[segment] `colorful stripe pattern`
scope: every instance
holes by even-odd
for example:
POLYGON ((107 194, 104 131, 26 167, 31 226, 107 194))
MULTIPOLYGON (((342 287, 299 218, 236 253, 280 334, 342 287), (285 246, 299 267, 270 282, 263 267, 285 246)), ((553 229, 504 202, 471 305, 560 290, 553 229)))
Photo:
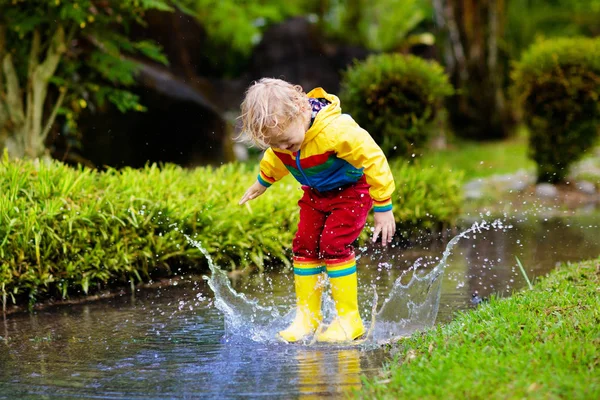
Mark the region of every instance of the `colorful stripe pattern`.
POLYGON ((275 179, 271 177, 268 176, 261 171, 260 172, 257 178, 260 184, 268 188, 269 187, 275 182, 275 179))
POLYGON ((392 210, 392 202, 390 197, 389 199, 382 201, 373 201, 373 208, 374 212, 384 212, 392 210))
MULTIPOLYGON (((277 181, 290 173, 302 184, 323 192, 329 191, 356 183, 363 176, 369 186, 369 194, 372 199, 380 202, 391 197, 395 187, 393 177, 384 153, 369 134, 363 129, 348 114, 343 114, 337 97, 327 93, 321 88, 317 88, 307 94, 311 101, 311 105, 316 115, 312 126, 306 133, 301 150, 294 153, 281 149, 267 148, 259 165, 264 174, 277 181), (331 104, 318 110, 322 105, 320 98, 331 104)), ((374 211, 389 209, 389 202, 387 202, 374 211)), ((262 182, 266 187, 270 182, 262 175, 262 182)))
POLYGON ((305 276, 316 275, 326 271, 322 261, 318 260, 301 257, 294 257, 293 263, 294 265, 294 272, 296 275, 305 276))
POLYGON ((350 256, 342 259, 332 260, 327 260, 326 265, 327 274, 331 278, 337 278, 347 276, 356 273, 357 269, 354 255, 350 255, 350 256))
POLYGON ((279 158, 286 168, 301 184, 310 186, 320 191, 326 191, 338 188, 345 185, 357 182, 363 175, 363 168, 358 169, 354 167, 346 161, 337 157, 335 152, 332 151, 303 158, 301 157, 299 152, 294 154, 280 152, 273 150, 274 154, 279 158))

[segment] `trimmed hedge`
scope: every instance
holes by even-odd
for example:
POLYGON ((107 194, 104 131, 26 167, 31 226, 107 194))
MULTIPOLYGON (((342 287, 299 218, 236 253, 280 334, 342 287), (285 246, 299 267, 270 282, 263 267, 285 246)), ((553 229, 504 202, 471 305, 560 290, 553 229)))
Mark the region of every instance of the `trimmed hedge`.
MULTIPOLYGON (((237 203, 248 186, 256 179, 256 165, 228 164, 218 168, 207 167, 188 170, 172 165, 161 166, 151 165, 139 170, 133 169, 98 171, 82 168, 73 168, 56 161, 37 163, 29 161, 10 161, 5 157, 0 167, 0 295, 14 302, 23 302, 28 296, 30 304, 47 297, 64 298, 77 293, 90 293, 102 289, 147 281, 156 276, 170 276, 193 271, 206 271, 206 263, 202 254, 187 243, 184 233, 200 241, 220 266, 231 269, 257 265, 261 268, 267 263, 290 266, 290 246, 297 224, 298 213, 297 202, 302 193, 297 183, 289 177, 270 188, 265 195, 241 207, 237 203)), ((404 166, 395 171, 397 186, 396 215, 406 221, 398 223, 416 230, 453 224, 459 214, 461 179, 449 173, 431 170, 420 170, 404 166)))
POLYGON ((391 163, 391 167, 395 178, 396 188, 393 209, 397 227, 397 235, 407 239, 415 237, 424 231, 434 231, 453 226, 459 215, 464 201, 462 187, 464 183, 464 171, 452 172, 438 167, 418 165, 412 165, 405 161, 398 160, 391 163))
POLYGON ((512 75, 514 82, 514 89, 523 108, 524 117, 531 130, 529 152, 538 167, 538 181, 554 183, 563 181, 571 164, 582 156, 584 152, 592 147, 600 131, 600 39, 574 38, 563 38, 545 41, 533 45, 516 65, 512 75))
POLYGON ((443 99, 454 92, 443 69, 438 63, 410 55, 392 54, 382 54, 368 57, 365 61, 358 61, 346 71, 342 79, 340 96, 344 112, 348 113, 365 129, 369 132, 387 155, 394 157, 398 156, 410 159, 419 155, 433 134, 432 124, 439 110, 443 108, 443 99))

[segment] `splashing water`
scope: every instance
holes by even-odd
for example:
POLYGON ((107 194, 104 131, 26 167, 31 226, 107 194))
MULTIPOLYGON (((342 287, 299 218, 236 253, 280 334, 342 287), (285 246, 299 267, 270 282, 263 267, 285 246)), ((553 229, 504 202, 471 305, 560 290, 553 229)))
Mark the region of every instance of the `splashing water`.
POLYGON ((377 343, 384 343, 397 338, 407 336, 418 330, 433 326, 438 312, 443 275, 453 248, 463 238, 468 239, 470 234, 492 229, 499 230, 511 228, 513 226, 504 226, 501 220, 496 220, 490 224, 485 221, 474 223, 470 228, 451 239, 444 250, 442 258, 430 272, 423 276, 419 276, 417 272, 418 265, 414 265, 399 277, 395 281, 388 296, 384 301, 380 309, 373 318, 374 325, 371 329, 372 333, 372 340, 377 343), (412 272, 412 276, 408 284, 402 285, 402 277, 408 272, 412 272))
MULTIPOLYGON (((387 343, 401 337, 405 337, 419 330, 433 326, 438 312, 441 292, 441 285, 448 259, 457 243, 463 238, 468 239, 470 234, 475 234, 492 229, 497 230, 509 229, 513 226, 503 224, 499 219, 490 224, 484 220, 473 224, 470 228, 451 239, 444 250, 442 257, 432 270, 425 274, 419 274, 419 264, 416 263, 395 280, 391 290, 377 312, 377 293, 375 292, 370 326, 365 337, 355 343, 368 345, 387 343), (409 272, 413 273, 407 285, 402 283, 403 277, 409 272)), ((225 271, 216 266, 207 250, 202 247, 201 243, 192 239, 186 235, 188 242, 199 249, 206 256, 212 275, 205 278, 214 293, 216 306, 224 315, 226 336, 249 339, 256 342, 278 342, 277 333, 289 324, 294 315, 294 310, 282 313, 275 307, 266 307, 234 290, 225 271)), ((324 313, 326 317, 333 313, 333 302, 329 299, 324 300, 324 313)))
POLYGON ((275 333, 282 329, 281 324, 282 317, 274 307, 266 307, 259 305, 257 301, 248 299, 243 293, 236 292, 232 287, 226 272, 216 266, 207 250, 198 242, 186 235, 188 242, 200 250, 207 259, 211 273, 210 277, 204 277, 214 293, 216 307, 225 315, 225 329, 227 336, 236 337, 244 337, 257 342, 276 341, 275 333))

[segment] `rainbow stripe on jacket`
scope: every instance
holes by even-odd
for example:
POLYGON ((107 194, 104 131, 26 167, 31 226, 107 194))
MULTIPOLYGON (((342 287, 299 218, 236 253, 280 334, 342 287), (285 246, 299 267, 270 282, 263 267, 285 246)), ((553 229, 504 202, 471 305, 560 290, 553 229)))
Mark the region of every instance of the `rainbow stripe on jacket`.
POLYGON ((374 201, 374 212, 381 212, 392 210, 391 196, 395 188, 393 177, 385 155, 369 134, 363 129, 347 114, 342 114, 339 100, 336 96, 328 94, 319 87, 308 93, 309 97, 326 99, 331 103, 320 111, 306 134, 300 150, 293 153, 287 150, 272 148, 267 149, 261 161, 258 181, 267 188, 290 172, 298 182, 322 192, 334 189, 357 182, 364 176, 366 181, 370 186, 369 192, 374 201))

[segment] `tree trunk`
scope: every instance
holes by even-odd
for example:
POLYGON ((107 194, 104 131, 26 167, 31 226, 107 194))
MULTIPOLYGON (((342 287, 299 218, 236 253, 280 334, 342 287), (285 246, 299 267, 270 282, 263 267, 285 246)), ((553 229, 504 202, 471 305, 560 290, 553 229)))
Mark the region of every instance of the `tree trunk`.
POLYGON ((8 118, 8 112, 6 109, 4 100, 5 96, 5 90, 4 77, 2 65, 2 62, 4 58, 6 38, 6 27, 0 23, 0 150, 4 148, 8 135, 6 126, 8 118))
POLYGON ((454 128, 458 135, 478 140, 506 138, 511 127, 511 119, 506 110, 504 96, 506 73, 501 62, 498 44, 502 40, 505 11, 505 0, 434 0, 434 5, 438 23, 442 31, 449 32, 446 46, 450 48, 449 54, 452 59, 449 65, 449 71, 453 83, 458 90, 456 97, 450 104, 451 117, 454 128), (441 25, 440 21, 446 24, 441 25))
POLYGON ((65 30, 60 26, 56 29, 47 48, 44 59, 40 63, 40 53, 42 48, 41 37, 38 30, 34 30, 28 62, 28 73, 25 88, 21 87, 14 65, 12 54, 6 51, 4 31, 4 27, 0 27, 0 149, 5 147, 11 157, 21 158, 23 157, 36 158, 45 154, 46 150, 44 142, 56 117, 57 111, 64 98, 64 91, 61 92, 48 117, 44 120, 44 111, 50 78, 54 75, 66 48, 65 30))

